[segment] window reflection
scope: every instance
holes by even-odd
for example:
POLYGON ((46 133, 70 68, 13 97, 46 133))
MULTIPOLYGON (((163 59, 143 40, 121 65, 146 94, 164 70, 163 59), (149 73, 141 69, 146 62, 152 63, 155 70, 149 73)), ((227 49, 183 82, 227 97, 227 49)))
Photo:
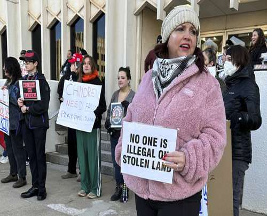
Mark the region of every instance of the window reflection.
MULTIPOLYGON (((5 29, 4 31, 1 35, 1 45, 2 51, 1 49, 2 53, 2 69, 3 67, 4 61, 7 57, 7 34, 5 29)), ((3 73, 3 77, 5 77, 5 73, 3 71, 2 75, 3 73)))
POLYGON ((201 48, 203 51, 206 47, 205 46, 205 42, 210 39, 211 40, 215 43, 217 44, 218 48, 217 52, 220 53, 222 53, 222 49, 223 45, 222 47, 223 40, 223 36, 211 36, 209 37, 205 37, 201 38, 201 48))
MULTIPOLYGON (((38 55, 41 61, 42 57, 41 40, 41 25, 39 24, 38 23, 32 32, 32 48, 38 55)), ((40 62, 39 68, 41 68, 41 66, 42 62, 40 62)))
POLYGON ((94 22, 93 27, 93 56, 97 63, 98 67, 99 75, 102 80, 104 79, 105 73, 105 14, 103 14, 94 22))
POLYGON ((59 80, 60 76, 61 64, 61 24, 60 22, 56 22, 52 28, 50 30, 50 43, 51 49, 50 53, 51 59, 51 79, 54 80, 59 80))
POLYGON ((84 23, 83 19, 79 18, 73 23, 73 25, 71 27, 71 45, 71 49, 75 52, 80 52, 78 51, 82 48, 84 48, 84 23))

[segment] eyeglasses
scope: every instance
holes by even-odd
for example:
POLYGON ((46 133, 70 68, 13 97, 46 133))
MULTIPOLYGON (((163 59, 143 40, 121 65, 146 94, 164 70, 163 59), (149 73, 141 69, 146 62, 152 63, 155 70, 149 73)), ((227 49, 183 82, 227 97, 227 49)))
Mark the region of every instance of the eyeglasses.
POLYGON ((26 66, 27 65, 31 63, 34 63, 34 61, 25 61, 26 66))

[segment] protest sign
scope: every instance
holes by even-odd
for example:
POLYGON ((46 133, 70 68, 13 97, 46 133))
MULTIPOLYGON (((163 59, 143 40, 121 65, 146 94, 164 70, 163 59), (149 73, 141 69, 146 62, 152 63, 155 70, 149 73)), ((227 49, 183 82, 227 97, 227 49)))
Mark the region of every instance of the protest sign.
POLYGON ((61 103, 59 112, 57 120, 57 124, 58 124, 75 129, 87 132, 91 132, 94 124, 95 118, 94 110, 96 109, 99 103, 100 95, 102 86, 82 83, 69 81, 65 80, 64 84, 63 97, 63 102, 61 103))
POLYGON ((0 89, 0 130, 8 135, 9 135, 9 94, 7 89, 0 89))
POLYGON ((111 103, 110 116, 111 129, 112 128, 121 128, 122 126, 122 120, 124 116, 124 110, 122 105, 119 101, 118 103, 111 103))
POLYGON ((20 94, 20 96, 23 100, 28 101, 32 100, 36 101, 37 100, 41 100, 40 92, 39 81, 40 80, 19 80, 20 94))
POLYGON ((167 162, 162 160, 162 158, 166 153, 175 151, 177 136, 177 130, 164 128, 163 127, 153 126, 132 122, 124 122, 123 125, 122 151, 121 158, 121 172, 127 174, 147 179, 168 183, 172 184, 173 173, 173 169, 167 167, 162 163, 167 162))

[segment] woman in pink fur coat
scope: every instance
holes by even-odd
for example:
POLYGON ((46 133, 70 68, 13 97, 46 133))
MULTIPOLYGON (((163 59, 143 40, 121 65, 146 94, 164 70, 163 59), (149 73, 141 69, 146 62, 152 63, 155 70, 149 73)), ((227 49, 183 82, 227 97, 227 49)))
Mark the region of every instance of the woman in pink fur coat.
MULTIPOLYGON (((176 150, 165 155, 163 160, 167 161, 166 165, 174 170, 172 184, 164 183, 124 174, 125 184, 135 193, 137 216, 198 216, 200 207, 201 191, 208 179, 208 175, 218 164, 222 156, 226 142, 226 121, 224 105, 219 84, 213 76, 208 72, 204 65, 204 58, 200 49, 196 47, 200 26, 198 16, 190 6, 177 6, 170 12, 163 22, 161 31, 163 43, 155 46, 156 59, 152 69, 145 74, 132 102, 129 106, 127 114, 123 121, 140 123, 174 129, 178 129, 176 150)), ((122 134, 116 148, 116 161, 120 165, 122 145, 122 134)))

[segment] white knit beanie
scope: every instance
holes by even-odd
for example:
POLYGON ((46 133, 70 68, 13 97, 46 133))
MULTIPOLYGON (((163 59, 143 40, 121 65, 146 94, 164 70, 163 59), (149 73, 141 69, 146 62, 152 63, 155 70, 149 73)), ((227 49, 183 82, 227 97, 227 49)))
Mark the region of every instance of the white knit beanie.
POLYGON ((162 42, 165 43, 168 39, 170 35, 176 27, 180 25, 181 24, 188 22, 194 25, 194 26, 198 31, 198 33, 200 29, 200 25, 198 16, 191 6, 186 5, 183 5, 175 7, 168 15, 167 15, 162 24, 161 32, 162 38, 162 42))

